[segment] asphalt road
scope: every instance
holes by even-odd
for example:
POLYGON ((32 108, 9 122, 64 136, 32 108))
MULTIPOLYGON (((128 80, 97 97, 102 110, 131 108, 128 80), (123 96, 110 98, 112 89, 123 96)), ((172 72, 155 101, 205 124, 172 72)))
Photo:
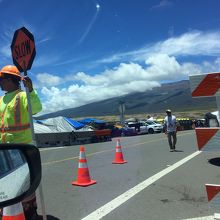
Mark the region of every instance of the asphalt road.
MULTIPOLYGON (((85 145, 87 161, 91 178, 97 181, 97 184, 86 187, 74 186, 70 183, 76 179, 78 167, 79 146, 72 146, 57 148, 41 148, 41 153, 43 168, 43 176, 42 183, 47 214, 50 215, 50 219, 70 220, 87 219, 99 219, 100 215, 105 220, 117 220, 121 219, 130 220, 143 220, 147 219, 152 220, 176 220, 207 216, 213 215, 214 211, 208 204, 205 188, 205 183, 216 184, 220 184, 220 168, 209 163, 209 159, 220 157, 220 152, 204 153, 206 152, 198 153, 195 135, 194 131, 178 132, 178 137, 177 152, 169 152, 167 140, 164 134, 143 135, 132 137, 126 137, 120 138, 124 157, 129 163, 121 165, 111 164, 115 154, 116 138, 109 142, 90 144, 85 145), (192 159, 186 159, 189 155, 192 159)), ((40 205, 38 200, 39 210, 41 209, 40 205)))

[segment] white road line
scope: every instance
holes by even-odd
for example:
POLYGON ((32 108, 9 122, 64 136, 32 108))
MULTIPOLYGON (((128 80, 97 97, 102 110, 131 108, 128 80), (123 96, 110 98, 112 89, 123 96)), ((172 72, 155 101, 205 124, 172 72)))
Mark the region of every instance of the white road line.
POLYGON ((64 147, 60 146, 62 147, 52 147, 44 149, 39 149, 40 152, 52 150, 56 150, 66 148, 68 147, 64 147))
POLYGON ((205 217, 201 217, 186 219, 182 219, 185 220, 214 220, 214 216, 206 216, 205 217))
POLYGON ((111 201, 101 207, 82 219, 83 220, 96 220, 100 219, 108 214, 115 209, 140 192, 164 176, 177 168, 190 160, 201 153, 201 151, 197 151, 192 154, 174 164, 167 168, 154 175, 135 186, 124 193, 120 195, 111 201))

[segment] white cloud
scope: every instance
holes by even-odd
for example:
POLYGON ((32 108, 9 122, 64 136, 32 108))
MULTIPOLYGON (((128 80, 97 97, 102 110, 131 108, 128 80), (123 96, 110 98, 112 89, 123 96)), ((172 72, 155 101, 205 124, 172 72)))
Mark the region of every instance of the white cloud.
POLYGON ((216 56, 220 55, 220 32, 218 31, 213 32, 191 31, 176 37, 171 37, 164 41, 157 42, 153 44, 148 44, 139 49, 123 53, 114 54, 113 56, 107 57, 97 61, 97 63, 102 63, 121 62, 127 60, 139 62, 140 61, 144 61, 154 54, 158 53, 159 54, 167 54, 171 56, 173 55, 177 57, 190 56, 216 56))
MULTIPOLYGON (((102 73, 92 76, 82 72, 77 73, 74 78, 75 82, 66 88, 50 87, 44 87, 40 92, 46 97, 46 102, 43 104, 44 108, 44 113, 47 112, 69 108, 77 107, 85 104, 110 98, 125 95, 134 92, 142 92, 160 86, 160 81, 165 80, 179 80, 188 78, 188 75, 199 74, 220 68, 220 58, 211 63, 206 61, 199 65, 192 63, 179 63, 174 56, 169 56, 166 54, 156 54, 146 59, 146 67, 136 63, 121 63, 118 67, 107 70, 102 73), (81 80, 81 83, 76 83, 81 80)), ((51 80, 58 84, 62 80, 59 78, 55 78, 51 80)))
POLYGON ((47 99, 43 106, 44 106, 44 112, 58 110, 67 108, 76 107, 88 103, 101 100, 106 99, 117 96, 139 91, 144 91, 148 89, 151 89, 156 86, 161 86, 158 82, 150 80, 148 74, 145 69, 138 64, 131 63, 129 64, 122 63, 116 69, 107 70, 103 73, 92 76, 82 72, 77 73, 75 77, 76 81, 81 81, 81 85, 75 83, 71 85, 67 88, 61 89, 55 87, 49 88, 50 87, 45 87, 40 91, 47 99))
POLYGON ((40 73, 36 75, 36 77, 38 81, 41 85, 49 86, 53 86, 58 85, 62 83, 62 79, 61 77, 46 73, 40 73))
POLYGON ((161 0, 159 3, 159 4, 152 6, 151 9, 154 9, 167 7, 171 6, 174 4, 170 1, 166 0, 161 0))
POLYGON ((48 37, 44 37, 46 38, 41 39, 35 43, 37 44, 35 45, 41 44, 50 40, 50 38, 48 37))
POLYGON ((173 79, 177 78, 177 73, 181 71, 181 65, 176 61, 175 57, 170 57, 166 54, 155 54, 148 58, 145 62, 149 67, 147 69, 148 72, 151 77, 152 78, 156 80, 165 80, 169 77, 173 79))
POLYGON ((219 49, 220 49, 220 45, 218 45, 220 42, 220 32, 205 32, 193 31, 195 32, 190 32, 182 35, 179 37, 174 37, 167 40, 163 42, 160 42, 153 47, 152 49, 159 52, 166 53, 170 55, 182 56, 189 55, 206 55, 213 56, 218 55, 220 54, 219 49))
POLYGON ((107 70, 100 74, 99 74, 92 76, 86 74, 81 72, 76 74, 75 79, 76 80, 81 80, 83 83, 96 86, 101 85, 107 86, 112 85, 122 85, 129 82, 139 80, 144 80, 146 76, 146 72, 145 71, 141 65, 134 63, 125 64, 127 63, 121 63, 119 66, 113 69, 107 70))

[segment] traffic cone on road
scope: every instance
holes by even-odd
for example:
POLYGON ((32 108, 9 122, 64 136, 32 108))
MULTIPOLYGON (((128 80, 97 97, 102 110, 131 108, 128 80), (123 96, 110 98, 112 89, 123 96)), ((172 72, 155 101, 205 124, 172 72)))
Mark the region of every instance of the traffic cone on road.
POLYGON ((87 164, 87 162, 85 154, 85 150, 83 146, 81 146, 80 149, 79 161, 78 168, 77 180, 72 182, 72 185, 83 186, 88 186, 96 183, 96 181, 95 180, 91 180, 90 178, 89 171, 87 164))
POLYGON ((124 160, 121 146, 119 138, 117 141, 116 148, 115 159, 111 162, 114 164, 121 164, 128 163, 126 162, 128 161, 124 160))
POLYGON ((21 203, 19 203, 6 207, 3 208, 3 213, 2 220, 25 220, 25 218, 22 205, 21 203))

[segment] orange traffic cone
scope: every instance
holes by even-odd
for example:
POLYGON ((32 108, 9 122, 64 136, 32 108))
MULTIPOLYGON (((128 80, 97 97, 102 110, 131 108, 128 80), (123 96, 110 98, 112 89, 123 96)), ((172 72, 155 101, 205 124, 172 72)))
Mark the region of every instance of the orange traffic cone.
POLYGON ((6 207, 3 208, 3 213, 2 220, 25 220, 25 217, 23 212, 23 208, 21 203, 17 203, 17 204, 6 207))
POLYGON ((122 164, 127 163, 127 161, 123 159, 123 155, 121 146, 119 138, 117 141, 116 148, 115 159, 111 162, 114 164, 122 164))
POLYGON ((72 181, 72 185, 83 186, 88 186, 96 183, 96 181, 95 180, 91 180, 90 177, 85 154, 85 150, 83 146, 81 146, 80 149, 79 162, 78 167, 78 171, 77 180, 73 182, 72 181))

